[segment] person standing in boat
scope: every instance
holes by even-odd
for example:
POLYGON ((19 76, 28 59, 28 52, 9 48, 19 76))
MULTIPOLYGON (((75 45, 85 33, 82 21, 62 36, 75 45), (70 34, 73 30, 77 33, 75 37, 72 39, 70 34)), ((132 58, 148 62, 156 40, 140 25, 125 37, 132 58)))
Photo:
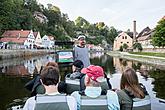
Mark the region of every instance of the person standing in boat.
POLYGON ((78 38, 78 45, 74 47, 74 61, 79 60, 81 60, 83 62, 84 66, 84 67, 88 67, 90 65, 90 61, 89 57, 88 48, 86 46, 85 36, 84 35, 80 35, 78 38))

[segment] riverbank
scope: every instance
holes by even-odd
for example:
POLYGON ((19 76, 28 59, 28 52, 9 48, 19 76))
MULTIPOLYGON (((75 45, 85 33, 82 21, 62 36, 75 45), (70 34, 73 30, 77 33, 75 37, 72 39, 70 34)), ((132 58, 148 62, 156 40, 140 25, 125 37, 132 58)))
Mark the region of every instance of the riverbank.
POLYGON ((165 58, 163 57, 148 56, 144 55, 131 54, 127 52, 123 52, 111 51, 112 52, 107 52, 108 55, 115 57, 123 58, 128 60, 132 60, 145 63, 155 65, 165 66, 165 58))
POLYGON ((4 49, 0 49, 0 60, 8 59, 15 58, 22 58, 23 56, 23 58, 27 57, 31 57, 36 56, 43 55, 47 54, 52 53, 55 51, 53 50, 46 50, 48 49, 40 50, 33 50, 29 49, 23 50, 25 49, 19 50, 12 50, 4 49))

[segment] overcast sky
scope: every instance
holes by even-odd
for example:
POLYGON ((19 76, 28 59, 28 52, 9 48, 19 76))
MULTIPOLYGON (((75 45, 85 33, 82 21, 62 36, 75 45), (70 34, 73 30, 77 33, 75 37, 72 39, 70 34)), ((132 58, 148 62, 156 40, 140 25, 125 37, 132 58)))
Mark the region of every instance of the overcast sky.
POLYGON ((40 3, 45 5, 46 7, 46 4, 50 3, 60 8, 61 12, 63 13, 67 13, 69 17, 69 19, 74 21, 79 15, 91 23, 102 22, 109 26, 114 26, 116 29, 125 31, 128 29, 133 30, 133 20, 136 20, 137 24, 137 30, 138 32, 148 26, 151 28, 154 28, 159 20, 164 16, 165 16, 165 0, 38 0, 40 3))

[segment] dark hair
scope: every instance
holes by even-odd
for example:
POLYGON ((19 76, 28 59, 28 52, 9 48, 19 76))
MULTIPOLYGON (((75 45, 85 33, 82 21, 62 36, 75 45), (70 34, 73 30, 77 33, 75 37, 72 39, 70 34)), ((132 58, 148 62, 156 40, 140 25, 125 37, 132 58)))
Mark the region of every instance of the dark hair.
POLYGON ((144 93, 142 89, 139 84, 137 75, 135 71, 133 71, 135 70, 131 68, 127 68, 123 73, 121 78, 121 82, 120 85, 121 89, 125 89, 126 86, 128 90, 129 89, 130 92, 133 93, 134 96, 138 98, 144 98, 144 93))
POLYGON ((83 62, 81 60, 77 60, 73 62, 73 64, 76 68, 77 66, 77 69, 81 70, 84 66, 83 62))
POLYGON ((60 77, 59 73, 59 69, 56 67, 50 66, 46 66, 46 68, 45 66, 41 72, 41 77, 43 84, 48 86, 49 85, 56 85, 59 81, 59 77, 60 77))

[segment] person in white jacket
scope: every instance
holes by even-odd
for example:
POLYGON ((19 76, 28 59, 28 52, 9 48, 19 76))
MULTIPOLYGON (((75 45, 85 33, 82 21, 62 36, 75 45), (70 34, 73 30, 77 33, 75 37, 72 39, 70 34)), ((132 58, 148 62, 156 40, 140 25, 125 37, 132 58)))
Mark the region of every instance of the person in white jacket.
POLYGON ((58 67, 48 66, 46 66, 41 72, 41 82, 45 88, 46 91, 44 95, 37 95, 32 97, 27 100, 23 108, 23 110, 52 110, 52 108, 54 108, 60 110, 77 110, 77 107, 75 99, 71 96, 69 96, 63 95, 58 92, 58 83, 60 79, 59 71, 58 67), (58 105, 59 103, 60 105, 60 106, 58 105), (53 102, 53 107, 52 105, 53 102))

